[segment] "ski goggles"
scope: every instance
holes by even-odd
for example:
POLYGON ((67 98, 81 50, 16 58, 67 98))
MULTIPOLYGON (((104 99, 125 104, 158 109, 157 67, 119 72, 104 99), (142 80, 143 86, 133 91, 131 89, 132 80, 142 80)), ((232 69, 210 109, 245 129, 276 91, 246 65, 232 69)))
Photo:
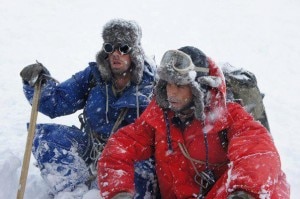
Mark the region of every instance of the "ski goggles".
POLYGON ((176 71, 181 74, 186 74, 190 72, 191 71, 207 73, 209 72, 209 68, 203 67, 199 67, 194 65, 192 61, 190 56, 183 52, 178 50, 168 50, 164 55, 162 59, 162 65, 166 65, 170 66, 176 71))
POLYGON ((103 49, 105 53, 109 54, 113 53, 116 49, 123 55, 127 54, 131 51, 131 47, 129 45, 125 44, 117 43, 119 44, 114 45, 110 43, 104 43, 103 45, 103 49))

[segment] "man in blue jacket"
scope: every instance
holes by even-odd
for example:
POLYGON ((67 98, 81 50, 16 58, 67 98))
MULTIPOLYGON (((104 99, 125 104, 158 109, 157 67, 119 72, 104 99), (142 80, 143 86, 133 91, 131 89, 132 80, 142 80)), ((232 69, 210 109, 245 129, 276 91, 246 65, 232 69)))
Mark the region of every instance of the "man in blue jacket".
MULTIPOLYGON (((26 97, 31 104, 33 96, 33 88, 38 79, 42 79, 42 91, 40 100, 39 111, 52 118, 71 114, 83 108, 83 113, 80 118, 82 125, 80 129, 74 126, 70 127, 58 124, 38 124, 34 139, 32 151, 43 178, 49 186, 51 194, 56 194, 61 191, 72 191, 79 185, 92 182, 94 178, 97 159, 111 134, 121 127, 131 123, 144 111, 150 101, 154 82, 156 67, 145 55, 141 45, 141 38, 142 34, 140 26, 136 22, 120 19, 113 19, 104 25, 102 35, 104 42, 102 48, 96 55, 96 62, 91 62, 88 67, 74 75, 69 79, 61 83, 55 82, 46 68, 40 63, 33 64, 25 67, 20 74, 23 80, 23 88, 26 97)), ((152 160, 136 163, 136 172, 135 179, 137 186, 137 196, 142 198, 147 194, 154 194, 156 180, 153 174, 154 169, 152 160)))

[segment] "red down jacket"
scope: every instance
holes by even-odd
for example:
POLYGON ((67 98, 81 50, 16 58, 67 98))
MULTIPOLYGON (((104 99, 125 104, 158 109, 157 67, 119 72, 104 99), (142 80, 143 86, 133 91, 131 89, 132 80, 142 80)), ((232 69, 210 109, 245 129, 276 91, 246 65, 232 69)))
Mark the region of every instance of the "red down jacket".
MULTIPOLYGON (((200 186, 193 180, 196 173, 190 160, 183 153, 179 146, 184 145, 191 158, 205 162, 207 150, 209 169, 213 171, 217 180, 205 198, 210 199, 226 199, 229 194, 236 190, 245 190, 256 198, 269 198, 273 199, 282 198, 289 199, 289 187, 284 174, 281 170, 281 165, 279 155, 276 149, 271 136, 266 129, 249 114, 238 103, 225 103, 225 82, 211 97, 210 108, 205 111, 207 116, 204 123, 195 119, 182 131, 171 122, 175 113, 170 110, 163 110, 159 107, 154 99, 136 122, 121 129, 110 138, 98 162, 98 180, 101 196, 105 198, 110 198, 120 192, 127 192, 134 193, 134 161, 146 159, 153 155, 155 156, 157 174, 161 195, 164 199, 187 198, 196 198, 199 194, 200 186), (227 133, 228 145, 227 151, 222 147, 219 133, 226 129, 227 133), (205 135, 208 139, 205 145, 205 135)), ((205 165, 200 163, 194 163, 199 172, 205 170, 205 165)))

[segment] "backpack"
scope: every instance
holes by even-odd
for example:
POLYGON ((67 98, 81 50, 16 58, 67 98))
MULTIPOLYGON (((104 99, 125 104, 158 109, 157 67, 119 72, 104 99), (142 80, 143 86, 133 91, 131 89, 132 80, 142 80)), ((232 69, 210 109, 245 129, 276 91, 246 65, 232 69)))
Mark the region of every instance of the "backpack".
POLYGON ((263 103, 264 94, 260 92, 260 90, 258 87, 256 78, 253 73, 242 68, 237 68, 233 66, 228 63, 221 64, 221 68, 223 72, 225 77, 226 87, 227 97, 226 95, 228 101, 234 101, 239 103, 257 120, 261 122, 261 124, 267 128, 270 133, 270 129, 264 104, 263 103))

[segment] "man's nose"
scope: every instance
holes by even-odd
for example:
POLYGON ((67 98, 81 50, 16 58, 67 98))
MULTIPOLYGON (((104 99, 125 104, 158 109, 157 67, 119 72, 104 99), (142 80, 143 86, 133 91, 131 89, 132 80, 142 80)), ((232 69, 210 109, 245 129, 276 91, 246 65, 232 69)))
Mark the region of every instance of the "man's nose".
POLYGON ((176 87, 172 86, 170 88, 169 86, 168 92, 170 96, 176 96, 178 93, 178 91, 176 87))
POLYGON ((112 53, 114 55, 120 55, 121 54, 118 49, 114 49, 112 53))

